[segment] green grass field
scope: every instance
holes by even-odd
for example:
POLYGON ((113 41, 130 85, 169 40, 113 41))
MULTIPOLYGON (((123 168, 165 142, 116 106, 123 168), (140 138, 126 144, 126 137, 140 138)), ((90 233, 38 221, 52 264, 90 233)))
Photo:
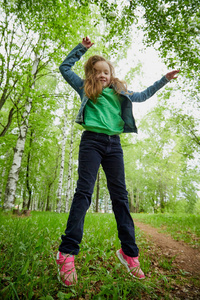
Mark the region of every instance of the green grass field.
MULTIPOLYGON (((197 279, 188 277, 185 273, 175 269, 172 264, 174 261, 164 257, 157 257, 157 266, 152 263, 152 259, 155 255, 154 251, 149 251, 150 247, 142 233, 137 228, 136 233, 137 243, 140 249, 140 258, 141 266, 147 277, 142 281, 134 279, 126 273, 125 269, 119 262, 115 254, 116 250, 120 248, 115 220, 113 214, 92 214, 88 213, 85 220, 84 235, 81 246, 81 250, 75 261, 78 277, 78 284, 73 287, 65 288, 57 281, 57 271, 55 257, 60 241, 60 236, 65 230, 67 215, 47 212, 32 212, 30 217, 19 217, 10 215, 0 212, 0 224, 1 228, 0 232, 1 250, 0 264, 1 270, 0 280, 1 284, 0 291, 0 299, 40 299, 44 300, 57 299, 141 299, 180 299, 178 298, 173 298, 177 285, 182 292, 186 283, 191 286, 191 290, 197 289, 197 279)), ((194 230, 195 226, 189 224, 193 224, 192 216, 188 216, 188 228, 195 235, 199 235, 199 228, 194 230)), ((179 226, 178 230, 184 230, 184 228, 179 226)), ((167 229, 168 223, 163 223, 167 229)), ((149 215, 143 215, 145 219, 149 215)), ((158 220, 156 214, 154 218, 158 220)))

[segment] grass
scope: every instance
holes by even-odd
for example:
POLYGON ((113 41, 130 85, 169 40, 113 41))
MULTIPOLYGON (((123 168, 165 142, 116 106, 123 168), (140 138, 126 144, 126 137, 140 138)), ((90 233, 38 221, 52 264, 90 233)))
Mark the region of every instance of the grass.
POLYGON ((145 223, 149 224, 152 226, 160 229, 160 231, 170 233, 171 236, 176 240, 181 240, 195 247, 199 247, 200 245, 200 215, 180 214, 163 214, 159 213, 161 214, 132 214, 133 218, 140 220, 145 223))
POLYGON ((17 217, 10 214, 5 214, 1 212, 0 215, 0 243, 0 264, 1 271, 0 280, 1 284, 0 291, 0 298, 7 300, 16 299, 37 299, 46 300, 59 299, 63 300, 68 299, 162 299, 171 299, 171 294, 177 283, 182 290, 187 282, 194 291, 195 286, 184 272, 180 272, 173 268, 173 260, 161 257, 157 257, 156 263, 152 264, 152 258, 156 255, 153 252, 149 254, 149 246, 141 232, 137 229, 137 243, 140 249, 140 258, 141 266, 147 276, 143 281, 135 280, 128 275, 126 271, 119 262, 115 254, 116 250, 120 248, 115 220, 113 214, 86 214, 83 240, 81 246, 81 250, 75 261, 78 275, 78 284, 73 287, 65 288, 57 281, 57 271, 55 257, 60 241, 60 236, 64 232, 67 218, 66 214, 61 214, 45 212, 32 212, 30 217, 17 217))

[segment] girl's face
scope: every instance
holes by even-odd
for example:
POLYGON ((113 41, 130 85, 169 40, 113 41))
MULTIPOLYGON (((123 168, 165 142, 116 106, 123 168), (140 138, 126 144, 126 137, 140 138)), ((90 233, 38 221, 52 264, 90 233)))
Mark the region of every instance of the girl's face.
POLYGON ((94 64, 94 67, 96 75, 96 79, 99 80, 104 88, 108 86, 110 86, 109 85, 111 81, 111 73, 110 68, 107 62, 103 61, 99 61, 94 64))

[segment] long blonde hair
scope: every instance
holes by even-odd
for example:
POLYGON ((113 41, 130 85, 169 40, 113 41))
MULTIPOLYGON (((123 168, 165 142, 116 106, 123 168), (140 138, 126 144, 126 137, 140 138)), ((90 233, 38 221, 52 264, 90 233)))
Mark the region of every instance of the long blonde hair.
POLYGON ((98 55, 93 55, 95 56, 91 56, 85 64, 84 67, 85 72, 85 76, 84 89, 87 96, 90 99, 94 102, 96 102, 99 95, 101 94, 102 90, 102 86, 100 81, 96 80, 95 71, 94 66, 96 62, 103 61, 105 62, 109 65, 111 78, 110 85, 114 85, 113 86, 117 94, 121 91, 128 92, 127 87, 126 81, 122 81, 115 77, 115 74, 113 65, 103 57, 98 55))

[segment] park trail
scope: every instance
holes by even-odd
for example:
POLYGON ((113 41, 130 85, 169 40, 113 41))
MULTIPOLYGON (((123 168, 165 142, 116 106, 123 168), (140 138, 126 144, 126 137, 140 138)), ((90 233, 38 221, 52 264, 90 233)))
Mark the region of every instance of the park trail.
POLYGON ((144 232, 147 237, 153 244, 160 253, 165 256, 170 257, 174 257, 173 264, 180 270, 187 272, 192 276, 200 278, 200 249, 195 249, 183 242, 174 240, 171 236, 165 233, 161 233, 155 228, 134 219, 134 222, 137 227, 144 232))

